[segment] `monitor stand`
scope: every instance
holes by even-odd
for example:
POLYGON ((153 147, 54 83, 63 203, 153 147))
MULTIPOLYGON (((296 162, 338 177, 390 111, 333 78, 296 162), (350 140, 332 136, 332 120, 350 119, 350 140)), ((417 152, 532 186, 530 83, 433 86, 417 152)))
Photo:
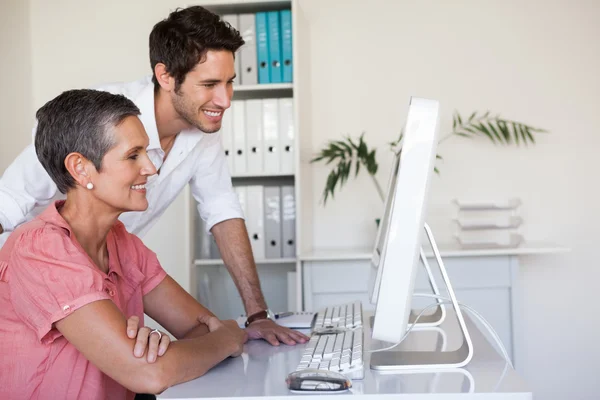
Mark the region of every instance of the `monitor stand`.
MULTIPOLYGON (((440 304, 436 308, 434 313, 421 315, 421 316, 416 323, 415 329, 423 327, 430 327, 439 326, 444 320, 446 316, 445 304, 440 299, 435 300, 440 304)), ((425 268, 427 274, 430 287, 432 291, 435 295, 440 296, 440 292, 437 285, 426 257, 423 249, 421 246, 420 253, 420 259, 424 268, 425 268)), ((408 324, 414 324, 420 311, 420 310, 411 309, 408 324)), ((370 326, 373 327, 374 321, 374 316, 370 316, 370 326)))
MULTIPOLYGON (((438 248, 429 225, 425 223, 424 228, 433 251, 437 262, 460 327, 463 338, 463 342, 460 348, 454 351, 417 351, 391 350, 371 353, 371 359, 370 363, 371 369, 378 370, 436 369, 443 368, 456 368, 465 366, 471 359, 473 355, 473 347, 471 339, 467 329, 465 321, 457 300, 438 248)), ((430 269, 428 269, 429 279, 434 282, 430 269)), ((418 323, 419 330, 423 330, 418 323)), ((424 258, 423 251, 420 256, 424 258)))
MULTIPOLYGON (((440 299, 435 300, 440 303, 433 314, 423 314, 419 319, 415 328, 438 326, 443 322, 446 316, 445 306, 440 299)), ((426 257, 423 249, 421 246, 420 253, 420 259, 426 271, 430 288, 435 295, 440 296, 439 290, 426 257)), ((414 310, 412 308, 409 317, 409 324, 414 324, 420 310, 414 310)))

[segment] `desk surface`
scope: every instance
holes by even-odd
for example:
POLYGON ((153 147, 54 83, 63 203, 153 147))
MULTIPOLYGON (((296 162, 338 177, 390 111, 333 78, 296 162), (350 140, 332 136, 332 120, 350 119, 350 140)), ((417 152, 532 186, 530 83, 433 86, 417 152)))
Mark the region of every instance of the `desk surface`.
MULTIPOLYGON (((451 400, 464 398, 527 399, 533 398, 522 378, 511 368, 504 361, 469 318, 465 316, 474 347, 474 356, 467 367, 426 373, 404 372, 383 373, 369 369, 370 354, 365 352, 365 379, 353 381, 352 391, 341 394, 335 394, 336 398, 351 396, 370 398, 380 395, 396 399, 414 399, 425 395, 429 398, 451 400)), ((197 399, 201 400, 230 398, 249 399, 281 399, 291 396, 305 398, 327 395, 310 393, 294 394, 288 391, 285 381, 287 374, 296 369, 305 345, 273 347, 263 341, 247 342, 242 356, 225 360, 202 377, 170 388, 160 395, 159 399, 197 399)), ((434 331, 411 333, 400 348, 412 350, 430 350, 439 345, 444 336, 447 351, 457 349, 462 342, 457 323, 451 310, 441 327, 445 335, 440 335, 434 331)), ((369 327, 365 327, 364 334, 365 349, 381 347, 384 343, 371 341, 369 327)))

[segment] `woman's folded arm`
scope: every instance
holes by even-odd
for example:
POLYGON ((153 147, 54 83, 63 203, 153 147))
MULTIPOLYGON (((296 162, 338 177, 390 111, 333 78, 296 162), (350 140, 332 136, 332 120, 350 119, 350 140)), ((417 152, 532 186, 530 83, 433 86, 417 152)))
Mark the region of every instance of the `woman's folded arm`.
POLYGON ((180 340, 172 343, 167 352, 154 363, 149 363, 143 358, 136 358, 131 350, 136 340, 127 337, 126 332, 127 321, 125 317, 111 300, 99 300, 88 304, 76 310, 66 317, 55 323, 56 328, 91 362, 103 372, 133 392, 144 393, 159 393, 173 385, 187 381, 203 375, 212 367, 229 356, 239 354, 246 339, 244 331, 231 324, 223 323, 213 316, 205 316, 202 321, 208 328, 210 332, 200 337, 180 340))

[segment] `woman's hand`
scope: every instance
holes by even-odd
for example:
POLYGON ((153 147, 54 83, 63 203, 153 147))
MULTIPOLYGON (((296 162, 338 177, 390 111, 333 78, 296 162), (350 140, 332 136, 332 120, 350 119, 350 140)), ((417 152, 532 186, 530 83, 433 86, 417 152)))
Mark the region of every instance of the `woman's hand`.
POLYGON ((198 321, 208 326, 210 333, 219 330, 221 335, 225 335, 229 341, 233 343, 236 347, 234 351, 231 355, 233 357, 237 357, 241 355, 243 351, 243 345, 248 340, 248 336, 245 330, 241 329, 234 320, 220 320, 216 317, 209 314, 198 316, 198 321))
POLYGON ((155 362, 158 356, 164 355, 170 343, 170 336, 162 331, 160 336, 156 332, 151 335, 152 329, 148 327, 139 328, 139 318, 136 316, 132 316, 127 321, 127 336, 132 339, 137 337, 133 352, 135 357, 140 358, 147 354, 147 361, 151 363, 155 362))

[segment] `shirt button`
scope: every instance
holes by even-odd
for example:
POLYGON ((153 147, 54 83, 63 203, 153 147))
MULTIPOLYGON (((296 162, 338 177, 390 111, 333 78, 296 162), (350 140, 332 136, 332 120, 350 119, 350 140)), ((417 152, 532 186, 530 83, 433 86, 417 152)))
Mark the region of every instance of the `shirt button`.
POLYGON ((69 305, 65 305, 63 308, 63 312, 68 313, 70 312, 70 307, 69 305))
POLYGON ((109 294, 112 298, 115 294, 115 293, 112 289, 110 291, 109 289, 109 294))

